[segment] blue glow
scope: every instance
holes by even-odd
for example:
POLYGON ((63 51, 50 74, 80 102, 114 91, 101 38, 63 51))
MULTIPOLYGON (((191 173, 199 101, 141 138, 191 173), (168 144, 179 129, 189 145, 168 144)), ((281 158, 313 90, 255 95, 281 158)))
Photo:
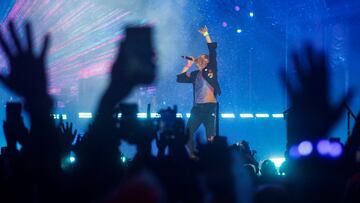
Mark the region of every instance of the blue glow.
POLYGON ((307 156, 311 154, 313 150, 313 147, 311 142, 307 141, 304 141, 300 143, 298 147, 298 152, 299 150, 300 155, 305 156, 307 156))
POLYGON ((147 118, 147 114, 145 113, 137 113, 137 118, 147 118))
POLYGON ((121 160, 123 164, 124 163, 126 162, 126 157, 125 156, 121 156, 121 160))
POLYGON ((272 114, 272 117, 275 118, 284 118, 284 115, 282 114, 272 114))
POLYGON ((88 112, 79 112, 78 115, 78 117, 82 119, 87 118, 92 118, 92 113, 88 112))
POLYGON ((269 118, 270 117, 269 114, 261 113, 257 113, 259 114, 255 114, 256 118, 269 118))
POLYGON ((342 150, 342 146, 341 144, 337 142, 334 142, 330 144, 330 149, 329 153, 331 157, 336 158, 340 157, 342 153, 343 149, 342 150))
POLYGON ((160 118, 162 116, 160 114, 156 113, 151 113, 151 118, 160 118))
POLYGON ((70 156, 69 159, 70 163, 74 163, 76 160, 77 159, 73 156, 70 156))
POLYGON ((269 159, 274 163, 277 168, 279 168, 283 163, 284 161, 285 163, 285 158, 283 157, 273 157, 269 159))
POLYGON ((222 113, 221 116, 223 118, 235 118, 235 114, 231 113, 222 113))
POLYGON ((324 156, 327 155, 330 151, 330 144, 329 140, 320 140, 317 144, 317 150, 319 154, 324 156))
POLYGON ((254 118, 254 115, 249 113, 242 113, 241 115, 240 113, 240 118, 254 118))
POLYGON ((295 159, 299 158, 301 155, 300 154, 297 146, 293 146, 289 149, 289 153, 290 157, 294 158, 295 159))

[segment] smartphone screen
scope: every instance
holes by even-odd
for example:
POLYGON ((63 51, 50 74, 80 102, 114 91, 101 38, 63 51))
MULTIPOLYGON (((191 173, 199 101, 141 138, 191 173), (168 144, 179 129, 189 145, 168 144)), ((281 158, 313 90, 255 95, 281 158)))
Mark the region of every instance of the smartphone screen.
POLYGON ((156 67, 154 57, 155 57, 152 40, 152 27, 130 27, 125 30, 126 38, 122 45, 121 50, 125 52, 126 57, 125 74, 134 81, 139 84, 149 84, 153 82, 155 78, 156 71, 156 67))
POLYGON ((12 123, 16 123, 20 121, 21 121, 21 113, 22 107, 21 103, 16 103, 8 102, 6 105, 6 121, 12 123))
POLYGON ((355 154, 356 158, 355 156, 356 162, 356 163, 360 163, 360 147, 359 147, 356 152, 356 156, 355 154))

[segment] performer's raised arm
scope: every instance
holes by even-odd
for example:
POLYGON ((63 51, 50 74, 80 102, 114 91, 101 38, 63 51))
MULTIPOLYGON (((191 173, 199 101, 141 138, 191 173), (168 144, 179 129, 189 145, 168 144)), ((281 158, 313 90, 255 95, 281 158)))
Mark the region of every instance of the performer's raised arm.
POLYGON ((217 61, 216 56, 217 58, 216 47, 217 49, 217 44, 216 42, 212 42, 212 40, 209 34, 208 29, 205 25, 204 27, 199 29, 199 31, 205 38, 208 46, 209 52, 209 62, 208 67, 212 69, 212 70, 216 72, 217 70, 217 61))
POLYGON ((207 43, 212 43, 212 41, 208 31, 208 29, 205 25, 204 27, 199 29, 199 31, 205 38, 207 43))

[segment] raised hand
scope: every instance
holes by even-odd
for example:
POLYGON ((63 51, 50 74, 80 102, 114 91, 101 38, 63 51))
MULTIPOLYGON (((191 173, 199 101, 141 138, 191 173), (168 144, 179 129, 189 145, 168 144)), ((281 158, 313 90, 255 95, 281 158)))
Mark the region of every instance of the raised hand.
MULTIPOLYGON (((352 134, 351 135, 347 141, 345 147, 345 155, 348 159, 346 160, 350 163, 347 164, 354 164, 356 157, 357 150, 359 149, 360 145, 360 113, 359 113, 356 118, 356 122, 353 128, 352 134)), ((355 168, 354 166, 353 168, 355 168)))
POLYGON ((35 54, 32 37, 33 33, 30 23, 27 23, 25 27, 25 43, 20 42, 19 36, 16 32, 14 23, 12 20, 7 27, 10 32, 10 38, 14 43, 15 47, 15 51, 13 54, 10 50, 9 44, 5 40, 2 33, 0 31, 0 46, 9 62, 10 68, 10 74, 6 77, 0 74, 0 80, 5 86, 19 95, 25 98, 25 100, 40 100, 45 97, 48 97, 47 88, 47 79, 45 69, 45 61, 47 56, 50 39, 50 35, 45 35, 40 53, 41 54, 35 54))
POLYGON ((158 151, 158 156, 157 154, 158 158, 159 158, 163 157, 165 154, 165 150, 169 143, 169 139, 167 137, 163 136, 155 136, 156 144, 158 151))
POLYGON ((283 81, 287 88, 291 102, 291 109, 289 113, 288 125, 290 126, 291 133, 296 133, 295 137, 289 138, 293 141, 300 141, 306 139, 314 140, 328 136, 330 129, 332 128, 339 118, 344 109, 346 103, 351 97, 351 93, 348 94, 340 99, 340 102, 336 105, 332 105, 330 97, 330 89, 328 67, 328 62, 324 51, 317 52, 310 46, 306 46, 304 55, 300 55, 299 52, 293 54, 292 58, 297 75, 296 75, 299 82, 298 88, 295 88, 295 84, 290 81, 285 79, 285 72, 282 73, 283 81))
POLYGON ((17 124, 5 121, 4 120, 3 125, 4 133, 7 144, 7 148, 10 150, 16 150, 16 144, 17 142, 21 144, 23 147, 26 143, 27 138, 28 140, 28 131, 23 122, 21 120, 21 122, 17 124))
POLYGON ((203 35, 208 32, 208 28, 205 26, 201 28, 198 30, 202 35, 203 35))
POLYGON ((119 102, 128 95, 134 86, 141 84, 150 84, 155 80, 156 72, 156 55, 153 48, 152 37, 152 27, 129 27, 125 30, 127 35, 124 41, 121 42, 121 51, 120 49, 111 70, 111 77, 109 86, 105 94, 110 97, 113 103, 119 102))
POLYGON ((72 148, 72 144, 75 140, 76 138, 76 141, 79 141, 79 138, 80 136, 75 128, 75 130, 73 130, 73 124, 71 121, 70 124, 67 122, 65 123, 67 124, 61 123, 60 127, 60 131, 62 135, 62 138, 64 141, 65 146, 68 150, 72 148))

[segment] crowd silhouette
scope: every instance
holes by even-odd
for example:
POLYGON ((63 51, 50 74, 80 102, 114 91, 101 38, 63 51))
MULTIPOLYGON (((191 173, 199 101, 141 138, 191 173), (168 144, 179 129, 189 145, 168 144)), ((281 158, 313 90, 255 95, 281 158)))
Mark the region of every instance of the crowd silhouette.
MULTIPOLYGON (((293 54, 292 59, 299 83, 296 87, 291 81, 286 80, 285 73, 281 73, 281 79, 290 96, 291 108, 287 113, 287 146, 284 152, 287 158, 279 174, 271 160, 265 160, 260 164, 254 157, 254 152, 246 141, 231 145, 227 143, 226 137, 218 136, 212 141, 207 143, 198 142, 198 153, 196 158, 190 157, 186 145, 188 141, 188 131, 183 120, 176 117, 177 107, 164 109, 159 112, 161 116, 155 123, 150 118, 140 121, 134 117, 137 107, 121 103, 136 85, 151 82, 155 77, 156 73, 154 60, 145 60, 131 56, 136 49, 142 49, 141 53, 151 57, 154 53, 151 46, 144 46, 123 41, 112 67, 110 81, 100 100, 94 120, 84 135, 79 135, 72 123, 56 123, 50 115, 54 106, 54 101, 48 93, 46 62, 51 39, 49 34, 43 37, 40 54, 35 52, 32 27, 30 23, 25 24, 24 40, 20 40, 20 36, 15 29, 14 22, 10 22, 7 28, 16 50, 10 49, 8 41, 0 33, 0 45, 9 65, 10 71, 8 76, 1 75, 0 79, 4 87, 22 97, 24 110, 28 113, 32 125, 28 130, 20 117, 15 117, 10 109, 3 126, 7 145, 1 150, 0 163, 0 202, 102 202, 106 203, 125 202, 133 203, 140 202, 211 202, 215 203, 226 202, 280 202, 360 202, 359 154, 360 140, 360 116, 357 121, 347 142, 341 145, 329 138, 329 132, 338 120, 346 105, 354 93, 350 93, 339 99, 338 105, 333 105, 330 101, 329 68, 325 51, 317 51, 308 45, 293 54), (120 158, 122 154, 118 147, 123 140, 136 146, 136 155, 131 161, 124 163, 120 158), (150 68, 149 75, 130 78, 126 71, 129 66, 134 66, 134 60, 137 65, 144 65, 150 68), (76 156, 76 164, 67 164, 70 153, 76 156), (154 139, 158 150, 156 157, 151 152, 154 139), (317 148, 321 141, 326 144, 324 152, 317 148), (308 153, 303 153, 300 149, 308 149, 310 144, 314 148, 308 153), (333 148, 341 152, 330 157, 333 148), (120 111, 123 115, 120 120, 117 115, 120 111), (22 146, 20 150, 16 149, 18 143, 22 146)), ((135 31, 126 34, 137 34, 140 30, 135 31)), ((9 103, 8 108, 16 109, 9 103)))

